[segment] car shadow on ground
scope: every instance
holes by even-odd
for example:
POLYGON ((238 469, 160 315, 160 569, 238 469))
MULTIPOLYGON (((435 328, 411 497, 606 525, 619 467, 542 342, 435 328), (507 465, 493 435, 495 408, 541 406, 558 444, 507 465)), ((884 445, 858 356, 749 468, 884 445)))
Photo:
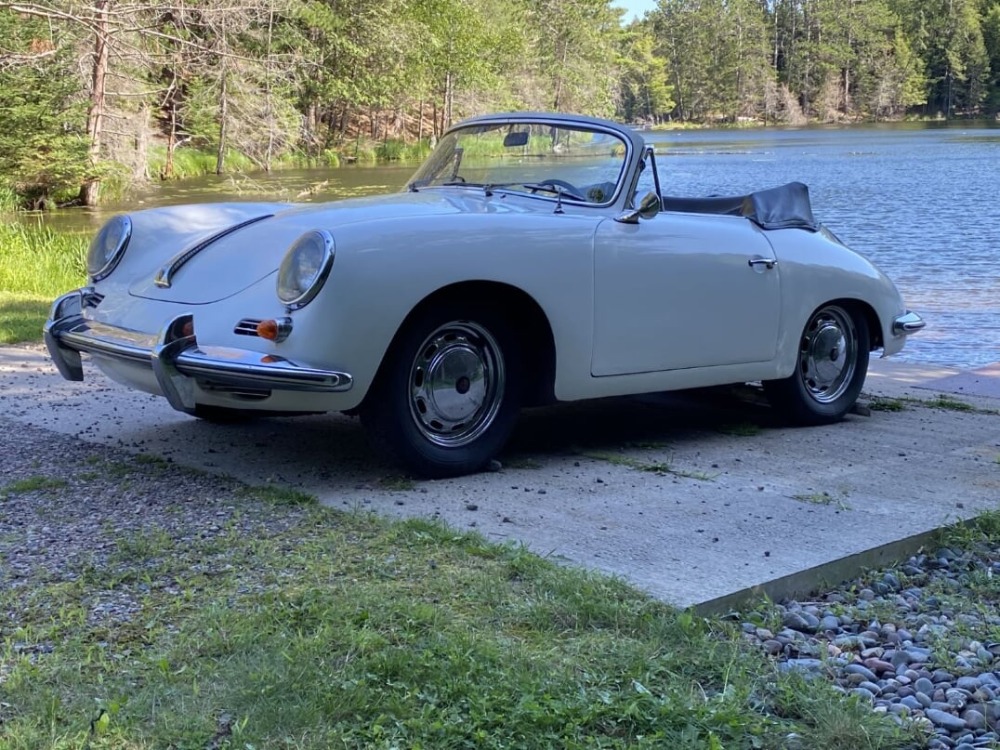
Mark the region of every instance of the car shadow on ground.
POLYGON ((749 437, 768 429, 785 426, 756 388, 715 388, 602 399, 556 405, 523 411, 504 456, 515 460, 572 455, 598 450, 660 448, 713 434, 749 437))
MULTIPOLYGON (((705 438, 732 436, 749 437, 782 424, 753 390, 715 389, 612 398, 561 404, 526 410, 521 414, 511 440, 499 458, 504 469, 555 467, 581 457, 602 460, 619 453, 630 455, 630 461, 663 461, 664 452, 682 450, 705 438)), ((149 429, 129 427, 127 419, 121 422, 123 446, 130 450, 156 454, 166 459, 236 476, 250 482, 278 481, 305 486, 322 485, 332 491, 394 489, 420 481, 404 473, 371 448, 358 419, 339 415, 254 419, 228 424, 215 424, 175 415, 169 424, 149 429)), ((449 483, 482 481, 459 477, 449 483)))

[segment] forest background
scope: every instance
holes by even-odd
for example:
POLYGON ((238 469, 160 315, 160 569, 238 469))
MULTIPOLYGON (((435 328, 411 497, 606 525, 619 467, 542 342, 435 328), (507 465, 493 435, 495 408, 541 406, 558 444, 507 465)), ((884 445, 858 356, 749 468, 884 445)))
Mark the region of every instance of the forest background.
POLYGON ((576 111, 652 126, 695 124, 764 125, 997 116, 1000 106, 1000 0, 662 0, 643 18, 623 26, 623 11, 606 0, 199 0, 168 3, 155 0, 40 0, 33 2, 0 1, 0 207, 50 207, 60 203, 94 204, 120 195, 133 182, 206 173, 359 160, 419 158, 451 123, 474 112, 515 109, 576 111))

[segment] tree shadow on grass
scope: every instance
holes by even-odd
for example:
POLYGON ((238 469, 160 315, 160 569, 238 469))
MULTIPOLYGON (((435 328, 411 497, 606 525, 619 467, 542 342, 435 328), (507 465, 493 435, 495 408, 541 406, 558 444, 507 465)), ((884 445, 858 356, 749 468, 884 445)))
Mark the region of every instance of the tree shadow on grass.
POLYGON ((47 317, 51 301, 46 298, 0 291, 0 344, 10 344, 41 341, 43 325, 47 317))

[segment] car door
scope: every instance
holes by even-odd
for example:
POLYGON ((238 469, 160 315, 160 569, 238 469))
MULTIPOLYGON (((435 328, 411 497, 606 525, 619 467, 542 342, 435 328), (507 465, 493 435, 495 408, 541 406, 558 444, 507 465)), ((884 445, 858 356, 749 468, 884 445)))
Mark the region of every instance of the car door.
POLYGON ((592 371, 595 377, 767 361, 775 356, 780 310, 780 267, 762 230, 744 218, 705 214, 662 212, 651 219, 629 224, 608 219, 598 226, 595 236, 595 330, 592 371))

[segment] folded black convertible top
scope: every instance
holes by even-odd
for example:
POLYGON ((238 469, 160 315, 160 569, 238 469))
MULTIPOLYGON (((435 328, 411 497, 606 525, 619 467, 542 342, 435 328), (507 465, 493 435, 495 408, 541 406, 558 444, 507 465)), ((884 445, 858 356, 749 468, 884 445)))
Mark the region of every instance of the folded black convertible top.
POLYGON ((729 215, 746 217, 764 229, 802 228, 811 231, 818 231, 819 225, 813 215, 807 186, 799 182, 792 182, 781 186, 741 196, 679 197, 667 196, 661 197, 663 210, 670 211, 729 215))

